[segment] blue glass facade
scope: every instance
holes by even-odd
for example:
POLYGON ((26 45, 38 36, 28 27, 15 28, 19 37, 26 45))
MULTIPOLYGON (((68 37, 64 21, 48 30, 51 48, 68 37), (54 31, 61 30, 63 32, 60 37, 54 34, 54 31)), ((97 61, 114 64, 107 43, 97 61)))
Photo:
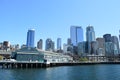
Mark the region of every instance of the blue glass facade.
POLYGON ((57 49, 60 50, 61 50, 61 38, 58 38, 57 41, 57 49))
POLYGON ((93 26, 88 26, 86 29, 86 39, 88 43, 87 45, 88 47, 88 54, 92 54, 92 50, 91 52, 92 49, 91 44, 92 41, 95 41, 95 32, 93 26))
POLYGON ((82 27, 76 26, 71 26, 70 31, 70 35, 71 41, 73 45, 73 46, 77 46, 78 43, 83 41, 83 31, 82 27))
POLYGON ((93 26, 88 26, 86 29, 86 38, 88 42, 96 41, 95 40, 95 32, 93 26))
POLYGON ((34 42, 35 34, 35 30, 34 29, 30 29, 29 31, 28 29, 27 36, 27 44, 26 42, 27 47, 34 47, 34 42))

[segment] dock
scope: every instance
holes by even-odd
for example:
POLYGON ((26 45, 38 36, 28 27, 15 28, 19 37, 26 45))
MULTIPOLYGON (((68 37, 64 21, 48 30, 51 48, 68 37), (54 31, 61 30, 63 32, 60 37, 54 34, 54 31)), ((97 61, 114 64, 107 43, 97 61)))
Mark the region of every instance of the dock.
POLYGON ((114 62, 75 62, 61 63, 49 63, 49 64, 41 62, 35 62, 21 61, 14 61, 16 62, 8 61, 0 61, 0 68, 3 69, 13 69, 17 68, 15 69, 24 68, 46 68, 50 67, 63 66, 69 66, 82 65, 91 65, 104 64, 120 64, 120 62, 116 61, 118 62, 112 61, 114 62))

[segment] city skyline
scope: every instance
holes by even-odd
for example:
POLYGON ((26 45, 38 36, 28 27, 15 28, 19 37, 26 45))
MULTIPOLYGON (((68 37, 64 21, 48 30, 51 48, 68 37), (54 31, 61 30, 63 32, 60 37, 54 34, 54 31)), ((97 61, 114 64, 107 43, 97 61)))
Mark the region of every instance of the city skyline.
POLYGON ((38 0, 32 1, 28 0, 24 1, 23 0, 19 1, 7 1, 9 0, 3 1, 4 0, 0 1, 0 12, 1 10, 0 17, 1 17, 0 21, 1 29, 0 33, 1 37, 0 42, 6 41, 10 41, 11 44, 18 44, 23 45, 21 44, 26 44, 26 31, 30 28, 34 28, 36 31, 35 46, 37 46, 37 42, 39 39, 43 39, 45 45, 45 40, 50 37, 56 44, 56 39, 59 37, 63 38, 62 39, 62 44, 65 43, 67 43, 67 39, 70 38, 69 31, 71 25, 73 25, 82 26, 82 27, 84 31, 84 40, 86 40, 85 33, 86 28, 89 24, 93 26, 96 33, 96 37, 102 37, 103 35, 108 33, 109 34, 117 36, 119 35, 119 30, 120 22, 119 24, 120 19, 119 14, 120 14, 119 7, 120 7, 119 3, 120 1, 119 0, 113 1, 107 1, 109 0, 103 1, 105 0, 97 1, 96 0, 90 1, 86 0, 82 1, 77 0, 73 1, 68 1, 70 0, 64 1, 65 0, 57 1, 53 1, 55 0, 49 1, 40 1, 38 0), (107 3, 107 7, 106 5, 107 3))

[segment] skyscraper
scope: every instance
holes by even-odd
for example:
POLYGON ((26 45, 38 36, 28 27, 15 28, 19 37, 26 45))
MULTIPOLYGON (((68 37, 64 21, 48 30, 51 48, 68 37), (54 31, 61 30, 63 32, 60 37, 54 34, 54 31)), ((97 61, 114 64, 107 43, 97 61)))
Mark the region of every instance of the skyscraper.
POLYGON ((94 41, 95 41, 95 32, 93 26, 88 26, 86 29, 86 37, 88 49, 88 54, 92 54, 91 51, 92 50, 91 46, 91 42, 94 41))
POLYGON ((103 38, 105 39, 105 42, 111 42, 111 34, 106 34, 104 36, 103 34, 103 38))
POLYGON ((57 38, 57 50, 61 50, 61 38, 57 38))
POLYGON ((120 29, 119 31, 119 42, 120 40, 120 29))
POLYGON ((69 37, 67 40, 67 45, 71 45, 71 39, 69 37))
POLYGON ((117 36, 113 36, 112 35, 111 40, 113 44, 113 51, 114 55, 119 53, 119 44, 118 37, 117 36))
POLYGON ((78 43, 83 41, 83 31, 82 27, 78 26, 71 26, 70 31, 70 35, 71 41, 73 45, 73 46, 77 46, 78 43))
POLYGON ((54 51, 55 45, 54 47, 55 43, 49 38, 46 40, 46 44, 45 49, 47 51, 54 51))
POLYGON ((105 39, 103 38, 97 38, 96 40, 98 44, 98 50, 97 51, 98 55, 105 55, 105 39))
POLYGON ((41 38, 37 43, 37 47, 38 49, 42 49, 43 47, 43 40, 41 38))
POLYGON ((34 42, 35 34, 35 30, 33 29, 29 29, 27 33, 27 42, 26 43, 27 47, 34 47, 34 42))
POLYGON ((86 40, 89 42, 95 41, 95 32, 93 26, 88 26, 86 29, 86 40))

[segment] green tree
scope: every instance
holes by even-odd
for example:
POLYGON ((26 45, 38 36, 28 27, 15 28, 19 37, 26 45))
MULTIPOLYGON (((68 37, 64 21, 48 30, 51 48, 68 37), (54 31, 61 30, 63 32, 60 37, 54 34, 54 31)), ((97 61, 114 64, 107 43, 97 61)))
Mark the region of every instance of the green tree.
POLYGON ((80 58, 79 61, 88 61, 88 59, 86 58, 80 58))
POLYGON ((4 59, 3 58, 3 56, 0 56, 0 60, 4 59))

